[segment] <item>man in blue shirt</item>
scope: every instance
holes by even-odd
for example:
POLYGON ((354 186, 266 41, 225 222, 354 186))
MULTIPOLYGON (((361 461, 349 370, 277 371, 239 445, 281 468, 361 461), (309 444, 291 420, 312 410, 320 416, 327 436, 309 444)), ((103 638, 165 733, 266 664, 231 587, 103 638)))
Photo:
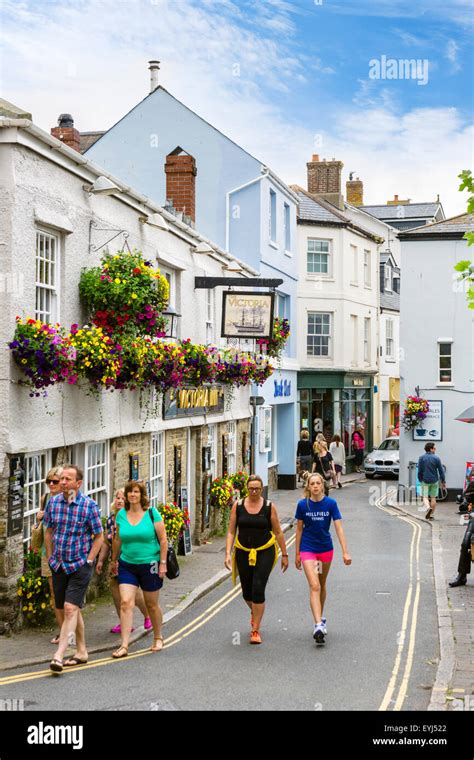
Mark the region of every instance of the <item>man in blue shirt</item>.
POLYGON ((43 518, 46 554, 52 571, 53 584, 56 607, 64 610, 64 622, 61 629, 58 648, 50 664, 50 669, 55 673, 61 673, 64 666, 73 666, 86 663, 88 658, 85 640, 84 622, 80 610, 84 605, 85 595, 93 573, 94 562, 103 541, 103 533, 99 506, 91 499, 83 495, 80 490, 83 476, 82 471, 76 465, 65 465, 61 477, 61 494, 52 498, 49 502, 43 518), (77 652, 63 664, 63 657, 68 645, 68 635, 76 630, 77 652))
POLYGON ((418 464, 418 476, 421 486, 421 494, 423 498, 423 502, 427 510, 425 519, 433 519, 436 506, 436 500, 439 490, 439 485, 445 486, 445 474, 439 457, 435 455, 436 448, 435 444, 430 442, 425 444, 425 454, 419 457, 418 464))

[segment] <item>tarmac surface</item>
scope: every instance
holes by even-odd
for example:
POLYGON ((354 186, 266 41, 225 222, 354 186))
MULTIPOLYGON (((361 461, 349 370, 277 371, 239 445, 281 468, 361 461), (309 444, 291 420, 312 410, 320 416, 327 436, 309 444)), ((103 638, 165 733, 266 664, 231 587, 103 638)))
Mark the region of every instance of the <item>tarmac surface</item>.
MULTIPOLYGON (((469 710, 474 703, 474 597, 472 576, 468 576, 467 586, 450 589, 447 582, 456 576, 461 541, 465 530, 453 502, 438 504, 434 521, 424 520, 425 509, 416 504, 401 504, 396 502, 396 481, 376 481, 370 482, 383 496, 382 503, 430 526, 436 596, 440 656, 435 683, 428 710, 469 710)), ((179 557, 181 573, 179 578, 165 584, 160 596, 165 625, 164 634, 166 640, 166 624, 196 601, 219 585, 231 575, 224 567, 225 538, 211 538, 207 544, 194 548, 189 557, 179 557)), ((6 672, 50 661, 54 648, 50 641, 55 632, 55 628, 38 630, 25 628, 21 633, 0 637, 0 671, 6 672)), ((109 631, 118 621, 112 601, 106 597, 93 604, 88 604, 84 611, 88 653, 109 652, 119 644, 119 637, 109 631)), ((269 495, 277 506, 282 524, 290 529, 299 491, 276 491, 269 495)), ((151 639, 151 633, 144 630, 142 617, 136 608, 134 622, 136 629, 131 638, 131 643, 147 636, 151 639)), ((365 481, 365 477, 356 474, 343 477, 344 490, 349 489, 354 481, 365 481)), ((67 654, 73 654, 74 650, 70 649, 67 654)))

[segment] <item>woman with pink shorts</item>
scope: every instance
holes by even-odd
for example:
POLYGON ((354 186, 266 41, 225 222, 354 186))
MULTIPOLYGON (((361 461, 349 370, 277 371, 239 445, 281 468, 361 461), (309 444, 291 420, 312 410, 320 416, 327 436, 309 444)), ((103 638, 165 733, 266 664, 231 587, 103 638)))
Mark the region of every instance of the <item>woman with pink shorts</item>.
POLYGON ((299 571, 303 567, 310 591, 310 604, 314 620, 313 637, 317 644, 324 644, 327 633, 326 620, 323 614, 326 597, 326 583, 334 553, 330 528, 331 520, 333 520, 337 536, 341 546, 344 564, 349 566, 352 561, 347 549, 345 536, 342 526, 342 516, 335 500, 324 495, 324 480, 320 474, 316 473, 308 478, 304 491, 305 497, 298 502, 295 518, 297 522, 296 535, 296 566, 299 571))

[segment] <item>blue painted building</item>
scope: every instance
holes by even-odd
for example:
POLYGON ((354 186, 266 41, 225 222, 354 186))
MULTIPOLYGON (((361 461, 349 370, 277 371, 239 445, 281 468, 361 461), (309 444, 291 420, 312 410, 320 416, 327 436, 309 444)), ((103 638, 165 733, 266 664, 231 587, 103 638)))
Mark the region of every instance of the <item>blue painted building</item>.
POLYGON ((263 278, 282 278, 283 284, 277 289, 275 314, 289 319, 292 333, 280 367, 263 387, 253 388, 252 395, 264 397, 264 404, 257 407, 254 434, 254 468, 271 487, 295 487, 296 446, 298 437, 296 335, 297 238, 296 227, 298 196, 266 166, 179 101, 161 86, 156 86, 149 94, 87 150, 87 157, 162 206, 170 201, 192 219, 200 233, 239 259, 259 270, 263 278), (192 190, 172 181, 167 169, 173 156, 193 157, 195 165, 192 190))

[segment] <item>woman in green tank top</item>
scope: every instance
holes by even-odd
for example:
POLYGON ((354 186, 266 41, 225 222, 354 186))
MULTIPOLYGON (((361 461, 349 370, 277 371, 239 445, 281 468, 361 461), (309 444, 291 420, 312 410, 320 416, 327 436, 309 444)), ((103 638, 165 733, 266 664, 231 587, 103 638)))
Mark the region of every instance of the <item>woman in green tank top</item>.
POLYGON ((129 481, 125 488, 125 506, 117 514, 116 521, 117 533, 113 540, 112 558, 113 572, 118 571, 118 578, 121 600, 120 615, 122 640, 121 645, 111 656, 117 659, 127 656, 137 589, 141 588, 153 627, 154 639, 151 651, 157 652, 162 650, 164 643, 161 633, 162 615, 158 599, 166 572, 167 540, 164 524, 160 513, 154 508, 148 509, 149 502, 144 485, 136 481, 129 481))

